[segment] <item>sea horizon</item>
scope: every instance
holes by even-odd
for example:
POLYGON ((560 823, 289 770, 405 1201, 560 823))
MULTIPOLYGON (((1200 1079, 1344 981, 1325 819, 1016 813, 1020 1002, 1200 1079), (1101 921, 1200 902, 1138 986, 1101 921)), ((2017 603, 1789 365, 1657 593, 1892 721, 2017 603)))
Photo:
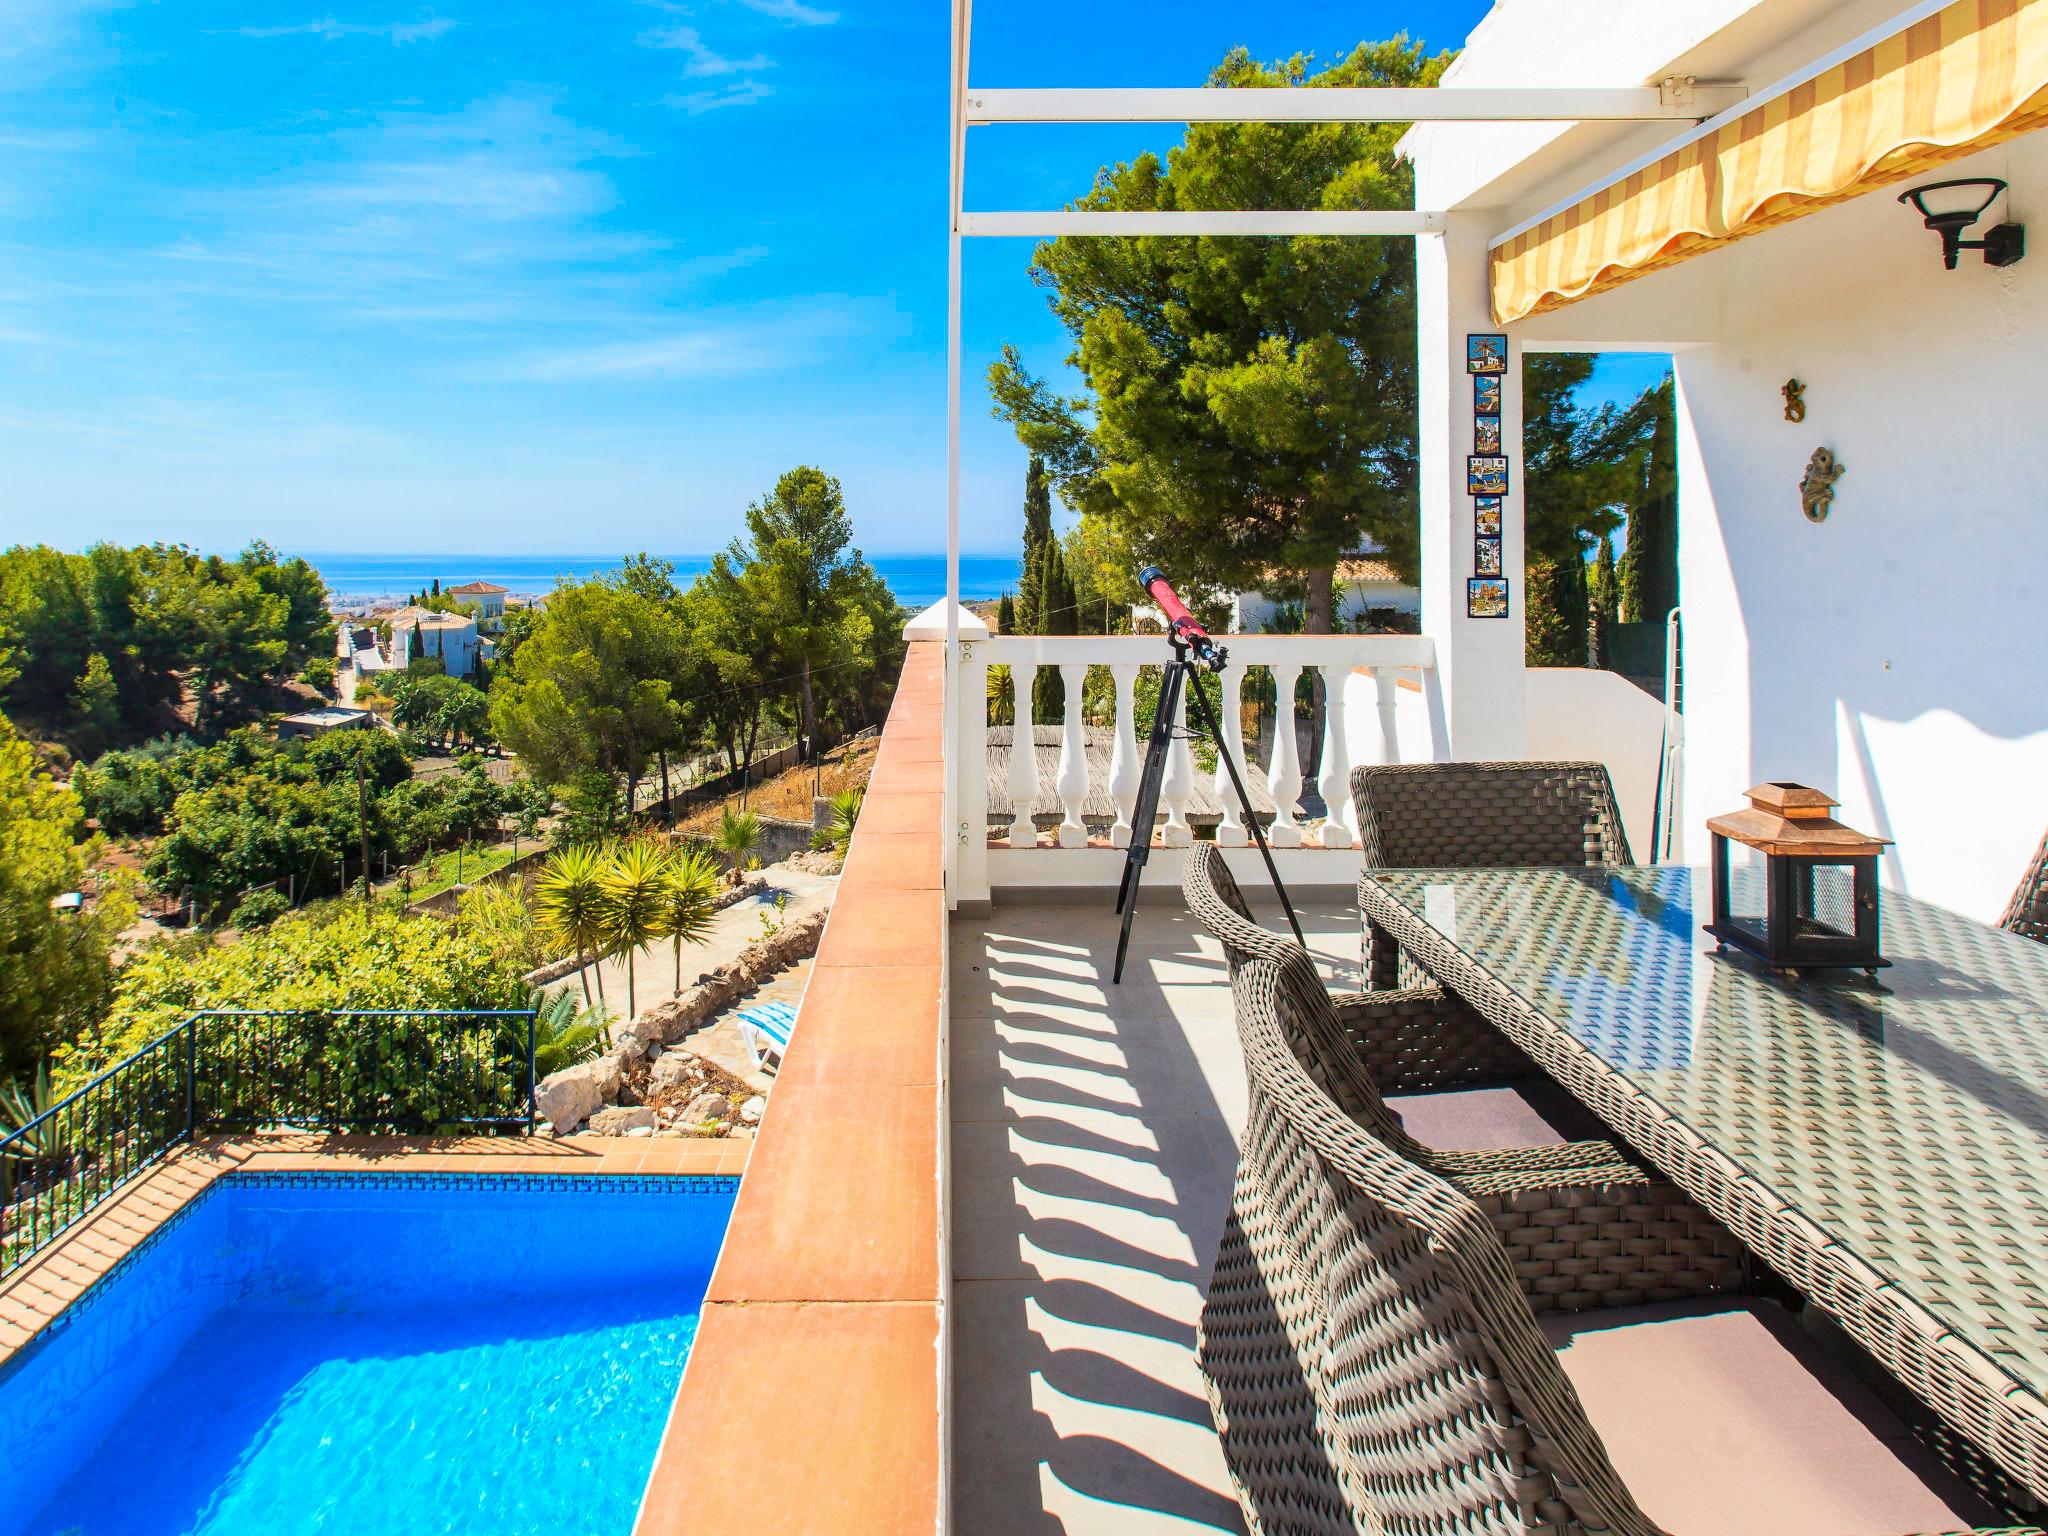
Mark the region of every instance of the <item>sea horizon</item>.
MULTIPOLYGON (((352 604, 402 598, 426 588, 438 579, 444 588, 481 580, 504 586, 515 596, 538 596, 552 590, 559 580, 583 580, 622 569, 624 557, 581 554, 503 554, 465 553, 387 554, 304 550, 303 557, 319 572, 336 604, 352 604)), ((867 557, 901 605, 916 611, 939 601, 945 593, 945 555, 937 554, 875 554, 867 557)), ((1018 556, 964 552, 960 558, 961 597, 967 601, 989 601, 1017 588, 1021 565, 1018 556)), ((714 554, 663 554, 657 556, 674 564, 677 579, 686 584, 709 567, 714 554)))

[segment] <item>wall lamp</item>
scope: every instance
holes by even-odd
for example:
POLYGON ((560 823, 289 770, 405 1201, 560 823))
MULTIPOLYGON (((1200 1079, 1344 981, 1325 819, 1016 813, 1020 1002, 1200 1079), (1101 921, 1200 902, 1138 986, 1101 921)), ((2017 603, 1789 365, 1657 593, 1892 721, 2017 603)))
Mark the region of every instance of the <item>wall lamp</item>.
POLYGON ((1904 192, 1897 201, 1910 204, 1922 215, 1925 227, 1940 234, 1945 269, 1955 270, 1962 249, 1982 249, 1987 265, 2002 267, 2016 263, 2024 255, 2024 227, 2017 223, 2001 223, 1987 230, 1983 240, 1963 241, 1962 232, 1976 223, 1991 202, 2008 187, 2005 181, 1994 178, 1965 178, 1927 184, 1904 192))

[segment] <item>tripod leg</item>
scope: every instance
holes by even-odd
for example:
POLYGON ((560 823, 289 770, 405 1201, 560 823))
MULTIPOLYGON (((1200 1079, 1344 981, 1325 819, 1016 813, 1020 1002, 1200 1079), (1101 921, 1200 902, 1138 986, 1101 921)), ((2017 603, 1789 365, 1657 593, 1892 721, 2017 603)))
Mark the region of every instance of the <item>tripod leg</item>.
POLYGON ((1306 943, 1298 919, 1280 877, 1263 829, 1254 813, 1233 754, 1227 748, 1220 724, 1211 705, 1197 683, 1191 691, 1204 726, 1216 746, 1240 803, 1245 822, 1261 853, 1271 881, 1297 941, 1306 949, 1306 943))
POLYGON ((1149 857, 1154 816, 1187 664, 1178 661, 1165 669, 1132 820, 1132 834, 1117 903, 1121 918, 1112 982, 1120 982, 1144 866, 1149 857))

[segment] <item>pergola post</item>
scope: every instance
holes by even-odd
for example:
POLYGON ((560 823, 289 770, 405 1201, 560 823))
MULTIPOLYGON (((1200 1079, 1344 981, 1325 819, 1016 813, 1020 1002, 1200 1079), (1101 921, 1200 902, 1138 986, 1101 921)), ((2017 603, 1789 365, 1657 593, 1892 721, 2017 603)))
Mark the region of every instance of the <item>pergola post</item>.
POLYGON ((1488 283, 1490 227, 1487 214, 1447 213, 1443 232, 1416 237, 1420 493, 1420 569, 1422 630, 1436 641, 1436 686, 1442 691, 1435 752, 1454 760, 1519 759, 1525 755, 1525 624, 1521 360, 1519 348, 1509 341, 1506 372, 1500 375, 1502 450, 1509 461, 1507 491, 1501 496, 1500 571, 1507 583, 1508 607, 1506 617, 1473 617, 1468 614, 1468 582, 1477 575, 1477 503, 1468 482, 1468 459, 1476 452, 1474 386, 1467 364, 1469 337, 1501 334, 1491 317, 1488 283))

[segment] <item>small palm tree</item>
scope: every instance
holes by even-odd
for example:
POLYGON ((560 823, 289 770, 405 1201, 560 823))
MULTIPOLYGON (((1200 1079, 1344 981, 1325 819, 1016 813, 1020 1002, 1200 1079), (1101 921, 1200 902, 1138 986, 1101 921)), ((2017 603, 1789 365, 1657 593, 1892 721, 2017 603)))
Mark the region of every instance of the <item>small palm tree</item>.
POLYGON ((731 859, 733 884, 739 884, 743 876, 747 859, 760 839, 761 827, 758 816, 751 812, 738 811, 729 805, 722 811, 720 825, 713 841, 731 859))
MULTIPOLYGON (((535 917, 543 936, 552 943, 573 948, 579 962, 586 1003, 590 1001, 591 979, 586 954, 602 947, 606 932, 603 883, 606 859, 596 846, 584 845, 560 850, 545 865, 535 885, 535 917)), ((597 979, 597 1002, 603 1002, 601 973, 597 979)))
POLYGON ((571 1065, 594 1058, 598 1053, 601 1031, 592 1009, 577 1007, 575 992, 565 989, 549 994, 542 988, 533 988, 525 1005, 535 1016, 533 1026, 534 1064, 536 1082, 571 1065))
POLYGON ((718 873, 710 856, 688 849, 674 852, 668 862, 667 880, 663 892, 663 928, 672 941, 675 961, 675 996, 681 993, 681 949, 684 942, 701 943, 708 937, 715 901, 718 873))
POLYGON ((604 933, 609 951, 625 955, 628 973, 628 1019, 637 1018, 636 959, 638 950, 666 934, 663 924, 669 863, 663 850, 650 840, 638 840, 619 847, 604 871, 601 884, 604 933))

